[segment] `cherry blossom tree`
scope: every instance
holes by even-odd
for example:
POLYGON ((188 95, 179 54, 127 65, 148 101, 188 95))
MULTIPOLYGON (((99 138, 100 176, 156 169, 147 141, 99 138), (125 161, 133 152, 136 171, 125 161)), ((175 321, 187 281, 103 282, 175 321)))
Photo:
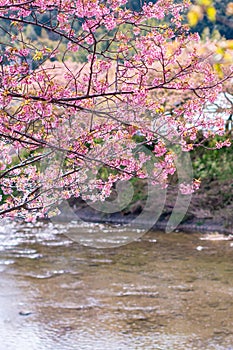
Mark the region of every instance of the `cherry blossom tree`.
MULTIPOLYGON (((232 77, 231 69, 222 68, 223 73, 220 77, 213 64, 214 57, 211 51, 201 50, 199 35, 189 32, 188 26, 184 24, 182 14, 189 5, 189 1, 158 0, 155 4, 143 2, 140 11, 129 10, 126 0, 52 0, 0 0, 0 25, 2 34, 0 72, 0 145, 1 149, 0 168, 0 178, 1 198, 0 215, 13 217, 20 216, 30 220, 35 217, 47 215, 50 209, 61 200, 79 196, 89 200, 101 200, 110 195, 113 184, 136 177, 145 178, 156 186, 166 187, 170 176, 176 172, 174 147, 180 147, 185 153, 201 144, 197 132, 203 129, 203 139, 224 134, 224 122, 219 115, 210 119, 204 110, 206 104, 215 101, 222 89, 223 83, 232 77), (47 43, 41 36, 42 31, 50 39, 47 43), (36 32, 40 36, 38 40, 32 40, 36 32)), ((190 193, 198 187, 198 180, 189 185, 182 184, 181 189, 190 193)), ((229 146, 228 140, 217 146, 229 146)))

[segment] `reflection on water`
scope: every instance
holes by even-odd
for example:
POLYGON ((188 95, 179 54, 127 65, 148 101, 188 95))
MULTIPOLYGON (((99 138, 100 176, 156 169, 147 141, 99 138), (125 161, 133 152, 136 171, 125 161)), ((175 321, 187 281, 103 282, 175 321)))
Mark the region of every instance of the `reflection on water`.
POLYGON ((203 349, 226 350, 233 349, 233 247, 230 241, 210 241, 200 240, 201 236, 197 234, 190 235, 180 233, 166 234, 158 232, 150 233, 135 242, 120 247, 108 249, 96 249, 82 246, 63 235, 66 227, 40 224, 19 226, 8 224, 0 229, 0 350, 46 350, 50 349, 63 350, 134 350, 138 349, 169 350, 203 349))

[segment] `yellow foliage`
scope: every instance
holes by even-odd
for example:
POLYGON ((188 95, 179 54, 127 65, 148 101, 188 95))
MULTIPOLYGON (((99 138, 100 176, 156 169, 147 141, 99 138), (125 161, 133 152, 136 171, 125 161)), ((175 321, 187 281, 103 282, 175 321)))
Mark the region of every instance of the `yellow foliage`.
POLYGON ((231 50, 233 50, 233 40, 227 40, 226 43, 227 48, 231 50))
POLYGON ((163 113, 164 111, 164 107, 162 106, 158 108, 154 111, 158 114, 159 113, 163 113))
POLYGON ((196 26, 197 22, 203 18, 203 14, 202 10, 200 6, 194 5, 196 6, 191 6, 190 11, 189 11, 187 16, 188 20, 190 26, 196 26))
POLYGON ((215 21, 216 17, 216 9, 214 7, 210 6, 211 7, 208 7, 206 11, 208 19, 211 21, 215 21))
POLYGON ((220 63, 215 63, 213 66, 214 69, 217 73, 220 78, 223 78, 224 74, 223 73, 222 68, 220 63))
POLYGON ((230 53, 226 52, 224 55, 224 62, 228 62, 232 63, 233 61, 233 57, 230 53))
POLYGON ((207 7, 211 6, 213 2, 212 0, 198 0, 197 3, 202 6, 207 7))
POLYGON ((225 51, 222 47, 218 46, 216 50, 216 53, 222 55, 223 55, 225 51))
MULTIPOLYGON (((232 54, 233 46, 233 40, 225 40, 223 41, 218 43, 216 50, 216 54, 221 55, 221 63, 232 63, 233 61, 233 52, 232 54)), ((218 67, 217 68, 218 70, 218 67)))
POLYGON ((194 26, 196 26, 198 22, 198 18, 197 13, 193 11, 189 11, 188 16, 187 14, 189 24, 191 27, 194 26))
POLYGON ((34 61, 39 60, 43 58, 43 52, 36 50, 34 57, 33 55, 33 60, 36 60, 34 61))
POLYGON ((206 14, 206 15, 210 21, 215 21, 216 19, 216 10, 214 6, 213 5, 213 0, 196 0, 195 3, 196 5, 191 6, 187 16, 188 17, 188 21, 190 26, 194 26, 197 25, 198 22, 203 19, 204 14, 206 14))

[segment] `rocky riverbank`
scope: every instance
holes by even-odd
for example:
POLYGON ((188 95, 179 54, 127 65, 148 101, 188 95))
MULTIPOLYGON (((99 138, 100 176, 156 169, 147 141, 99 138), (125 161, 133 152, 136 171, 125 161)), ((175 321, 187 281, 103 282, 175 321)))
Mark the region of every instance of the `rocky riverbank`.
MULTIPOLYGON (((189 207, 180 224, 174 229, 189 232, 215 232, 227 234, 233 234, 233 188, 232 181, 215 181, 203 183, 199 191, 193 194, 189 207)), ((63 212, 59 220, 74 220, 74 219, 94 222, 116 224, 124 224, 133 223, 136 219, 138 226, 148 226, 148 222, 142 218, 140 221, 140 214, 144 211, 145 200, 141 190, 141 199, 132 202, 128 207, 121 211, 108 214, 102 211, 98 211, 91 207, 84 201, 80 199, 72 199, 69 204, 72 209, 68 212, 63 212)), ((175 204, 177 196, 177 189, 173 187, 166 192, 166 201, 159 219, 155 221, 151 227, 156 230, 164 230, 169 229, 167 226, 175 204)))

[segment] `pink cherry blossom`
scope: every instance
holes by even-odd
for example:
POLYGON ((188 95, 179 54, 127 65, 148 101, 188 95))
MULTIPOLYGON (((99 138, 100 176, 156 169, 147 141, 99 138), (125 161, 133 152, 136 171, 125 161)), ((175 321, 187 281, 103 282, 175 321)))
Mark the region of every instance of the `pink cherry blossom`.
MULTIPOLYGON (((198 34, 189 32, 182 19, 182 14, 187 8, 189 1, 158 0, 154 3, 144 3, 139 12, 128 9, 126 0, 109 0, 104 2, 97 0, 36 0, 32 2, 0 0, 1 10, 0 18, 15 29, 8 33, 0 63, 1 86, 0 91, 0 187, 4 194, 4 203, 0 203, 0 215, 25 217, 29 222, 49 214, 50 208, 67 199, 80 196, 94 201, 103 200, 110 195, 113 188, 119 181, 127 181, 136 176, 163 188, 167 187, 170 176, 176 172, 176 157, 172 147, 178 147, 187 152, 200 145, 208 138, 224 134, 224 121, 221 115, 222 109, 211 118, 204 108, 209 104, 215 104, 220 93, 232 86, 233 68, 223 64, 222 78, 215 70, 217 43, 202 42, 198 34), (44 30, 51 39, 47 45, 46 41, 39 43, 26 35, 25 28, 29 22, 32 27, 44 30), (198 140, 199 130, 203 130, 203 141, 198 140), (42 14, 52 19, 44 22, 42 14)), ((198 189, 199 180, 194 180, 192 184, 180 183, 180 192, 188 194, 198 189)), ((230 147, 230 140, 216 142, 215 148, 230 147)), ((224 108, 224 113, 230 117, 231 108, 224 108)))

